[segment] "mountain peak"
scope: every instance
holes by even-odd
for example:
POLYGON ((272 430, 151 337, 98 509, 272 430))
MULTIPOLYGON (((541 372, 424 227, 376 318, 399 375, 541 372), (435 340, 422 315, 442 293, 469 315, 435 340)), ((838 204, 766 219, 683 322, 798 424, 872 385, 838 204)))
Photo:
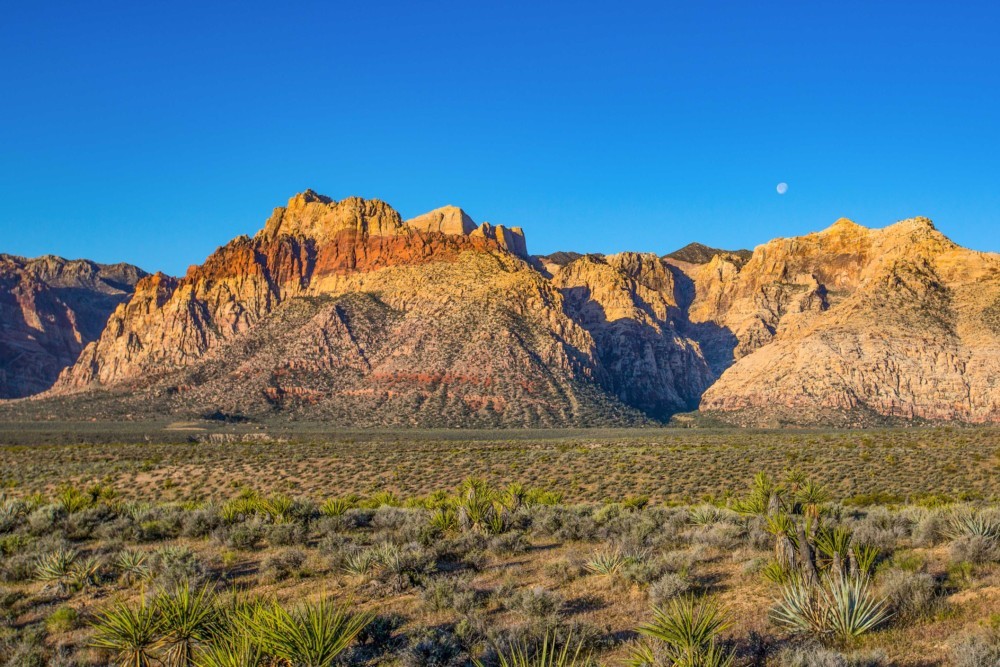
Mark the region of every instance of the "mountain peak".
POLYGON ((281 236, 299 236, 325 242, 332 240, 337 234, 347 231, 378 236, 396 236, 404 230, 400 215, 389 205, 378 199, 367 200, 359 197, 350 197, 337 201, 308 189, 290 198, 287 207, 277 207, 257 236, 271 240, 281 236))
POLYGON ((472 218, 461 208, 451 205, 446 205, 406 221, 405 225, 422 232, 438 232, 448 234, 454 234, 467 235, 477 228, 472 218))
POLYGON ((867 228, 846 217, 841 217, 834 222, 831 226, 827 228, 824 232, 837 231, 852 231, 867 230, 867 228))
POLYGON ((719 255, 728 256, 736 256, 744 261, 752 255, 751 251, 742 249, 733 251, 713 248, 697 242, 693 242, 669 254, 664 257, 693 264, 705 264, 711 261, 714 257, 719 255))

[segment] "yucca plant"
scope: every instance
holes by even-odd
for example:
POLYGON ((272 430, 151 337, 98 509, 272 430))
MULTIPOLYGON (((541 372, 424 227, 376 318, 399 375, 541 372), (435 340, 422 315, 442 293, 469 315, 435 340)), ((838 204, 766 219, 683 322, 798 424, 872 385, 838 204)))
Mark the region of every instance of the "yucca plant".
POLYGON ((508 527, 508 518, 507 511, 501 506, 497 506, 492 513, 487 516, 484 526, 488 533, 494 535, 498 535, 506 531, 508 527))
POLYGON ((207 586, 193 592, 186 583, 170 592, 164 592, 157 595, 153 602, 153 606, 160 618, 160 629, 162 633, 162 643, 165 648, 164 655, 164 663, 169 667, 187 667, 193 664, 196 647, 209 640, 217 626, 217 617, 214 596, 207 586))
POLYGON ((851 554, 854 560, 858 575, 865 577, 869 577, 873 573, 876 562, 881 552, 880 548, 873 545, 865 544, 863 545, 854 545, 851 550, 851 554))
POLYGON ((542 489, 532 488, 528 493, 527 499, 528 504, 539 505, 558 505, 562 503, 564 498, 563 493, 554 491, 547 491, 542 489))
POLYGON ((263 667, 265 657, 253 640, 243 632, 226 634, 202 646, 194 662, 197 667, 263 667))
POLYGON ((66 486, 57 491, 56 498, 58 504, 69 514, 73 514, 89 507, 93 501, 89 495, 72 486, 66 486))
POLYGON ((346 513, 348 510, 353 508, 354 504, 349 498, 332 498, 325 501, 319 508, 320 513, 325 516, 338 517, 346 513))
POLYGON ((68 587, 73 575, 73 566, 79 554, 74 549, 60 549, 43 555, 36 561, 35 570, 35 580, 49 584, 55 584, 61 591, 65 591, 68 587))
POLYGON ((982 513, 970 512, 960 512, 952 516, 946 531, 948 537, 955 539, 963 537, 981 537, 988 540, 1000 542, 1000 520, 982 513))
POLYGON ((115 556, 114 567, 119 573, 119 577, 123 584, 127 586, 131 586, 138 582, 147 578, 150 573, 147 563, 147 554, 143 551, 131 549, 124 549, 115 556))
POLYGON ((792 578, 783 586, 780 599, 771 611, 771 617, 774 622, 792 632, 817 636, 824 636, 830 632, 829 611, 824 598, 816 587, 808 585, 798 576, 792 578))
POLYGON ((798 577, 783 588, 782 597, 771 611, 771 618, 777 624, 793 632, 810 635, 820 638, 832 636, 845 640, 860 636, 880 626, 891 616, 884 599, 877 599, 870 593, 868 579, 859 577, 848 577, 838 578, 826 577, 816 586, 810 586, 798 577))
MULTIPOLYGON (((555 635, 547 632, 540 647, 535 649, 523 643, 519 643, 509 647, 497 649, 496 658, 500 667, 582 667, 592 664, 589 653, 585 651, 584 643, 575 641, 570 637, 559 647, 555 635)), ((477 667, 483 667, 483 663, 477 659, 474 663, 477 667)))
POLYGON ((693 525, 698 526, 704 526, 714 524, 718 519, 720 514, 718 508, 711 505, 706 504, 691 508, 688 513, 688 522, 693 525))
POLYGON ((835 581, 830 581, 823 590, 830 613, 831 629, 834 635, 843 640, 855 638, 883 624, 892 614, 888 611, 885 599, 877 599, 870 593, 868 580, 861 578, 845 578, 835 581))
POLYGON ((343 569, 345 573, 355 576, 364 576, 369 574, 379 562, 376 556, 370 549, 365 549, 348 555, 345 559, 343 569))
POLYGON ((366 504, 372 508, 377 508, 385 506, 396 507, 400 505, 400 502, 397 496, 391 491, 380 491, 370 497, 366 504))
POLYGON ((528 499, 528 489, 522 484, 517 482, 513 482, 504 489, 500 495, 500 502, 504 509, 511 513, 515 512, 527 503, 528 499))
POLYGON ((819 565, 828 569, 836 576, 845 575, 845 568, 850 559, 852 534, 847 528, 838 527, 834 528, 822 528, 817 530, 814 540, 817 550, 823 558, 819 565))
POLYGON ((154 608, 143 601, 139 606, 133 607, 123 602, 117 604, 109 610, 98 616, 94 624, 95 632, 90 643, 92 647, 106 651, 112 654, 115 665, 119 667, 148 667, 156 663, 154 655, 159 637, 159 622, 154 608))
POLYGON ((631 562, 630 558, 618 549, 597 552, 586 562, 585 567, 590 572, 607 576, 617 574, 620 570, 631 562))
POLYGON ((454 509, 450 507, 440 507, 433 512, 430 519, 430 523, 431 527, 440 532, 447 532, 452 531, 458 528, 458 517, 454 509))
POLYGON ((746 515, 764 515, 774 513, 783 507, 783 496, 784 490, 764 473, 760 472, 754 478, 750 492, 747 496, 734 502, 732 506, 736 512, 746 515))
POLYGON ((782 511, 768 515, 765 528, 770 533, 775 536, 774 557, 779 566, 788 572, 794 570, 796 563, 796 554, 798 549, 797 526, 794 520, 782 511))
POLYGON ((760 571, 762 577, 766 580, 774 583, 781 584, 787 583, 793 574, 780 563, 776 561, 769 561, 760 571))
POLYGON ((266 500, 263 504, 263 508, 273 523, 285 523, 290 520, 295 506, 295 501, 291 498, 285 495, 275 495, 266 500))
POLYGON ((327 667, 347 648, 374 616, 367 613, 353 614, 327 600, 312 604, 308 604, 291 611, 273 603, 249 619, 249 626, 268 654, 297 666, 306 667, 327 667))
POLYGON ((671 664, 684 667, 725 667, 733 663, 733 652, 722 649, 718 644, 718 636, 729 624, 718 602, 710 598, 699 598, 689 595, 673 599, 667 608, 654 608, 652 622, 639 627, 638 631, 646 637, 661 642, 671 664))
POLYGON ((251 619, 267 609, 267 605, 258 598, 233 597, 228 604, 217 607, 216 626, 213 638, 208 642, 201 645, 194 663, 199 667, 270 667, 271 661, 265 661, 266 657, 251 627, 251 619))
POLYGON ((95 557, 89 557, 83 560, 78 560, 71 565, 68 578, 70 584, 74 589, 78 590, 85 587, 98 585, 100 577, 100 570, 102 566, 102 561, 95 557))

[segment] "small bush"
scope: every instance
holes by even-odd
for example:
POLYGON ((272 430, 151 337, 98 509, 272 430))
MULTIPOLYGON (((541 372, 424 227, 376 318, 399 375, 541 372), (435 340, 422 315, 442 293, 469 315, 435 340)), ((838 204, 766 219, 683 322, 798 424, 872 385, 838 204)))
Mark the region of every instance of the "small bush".
POLYGON ((974 535, 958 538, 950 544, 950 557, 953 562, 967 562, 975 564, 983 564, 1000 560, 1000 547, 995 541, 983 536, 974 535))
POLYGON ((777 667, 881 667, 889 664, 882 652, 861 652, 846 654, 816 645, 783 649, 778 655, 776 662, 777 667))
POLYGON ((303 567, 307 558, 305 553, 298 549, 288 549, 268 556, 263 562, 261 567, 263 579, 274 582, 282 581, 294 577, 303 577, 306 573, 303 567))
POLYGON ((459 667, 467 663, 467 657, 464 647, 454 633, 446 629, 438 628, 431 630, 408 647, 402 656, 401 662, 404 667, 459 667))
POLYGON ((285 523, 266 526, 265 537, 268 543, 273 546, 282 546, 305 545, 308 540, 308 531, 302 524, 296 523, 285 523))
POLYGON ((970 635, 960 640, 953 648, 951 652, 955 667, 995 667, 1000 664, 1000 635, 970 635))
POLYGON ((654 607, 663 607, 670 600, 688 592, 691 588, 690 582, 686 577, 673 573, 666 573, 651 585, 648 592, 650 601, 654 607))
POLYGON ((220 528, 215 534, 216 538, 229 548, 250 551, 258 549, 264 539, 265 531, 262 523, 252 522, 240 523, 224 528, 220 528))
POLYGON ((510 608, 517 611, 532 620, 546 624, 554 625, 561 613, 564 605, 563 599, 557 594, 546 590, 540 586, 529 589, 522 589, 512 596, 509 604, 510 608))
POLYGON ((587 570, 583 561, 567 558, 555 561, 546 565, 544 569, 546 575, 559 585, 565 585, 579 578, 585 574, 587 570))
POLYGON ((79 622, 79 613, 75 608, 68 606, 61 606, 46 618, 45 623, 46 630, 50 633, 59 633, 68 632, 76 628, 79 622))
POLYGON ((880 594, 886 599, 888 607, 893 613, 896 619, 903 622, 914 620, 927 615, 931 612, 938 599, 935 580, 930 574, 893 568, 880 574, 879 581, 880 594))

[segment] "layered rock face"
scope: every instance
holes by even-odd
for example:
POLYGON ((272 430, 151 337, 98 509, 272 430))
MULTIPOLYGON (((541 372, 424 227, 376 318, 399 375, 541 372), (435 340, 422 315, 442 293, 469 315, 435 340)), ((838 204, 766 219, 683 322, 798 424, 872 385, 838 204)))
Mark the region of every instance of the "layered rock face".
POLYGON ((1000 422, 1000 331, 995 313, 1000 312, 1000 255, 961 249, 936 230, 929 220, 916 218, 881 229, 866 229, 844 219, 822 232, 797 239, 777 240, 756 249, 752 258, 739 272, 718 265, 699 274, 702 296, 691 315, 722 322, 738 335, 737 360, 705 393, 700 406, 705 411, 718 411, 736 423, 757 425, 816 424, 862 425, 883 418, 1000 422))
POLYGON ((351 198, 337 202, 307 190, 276 210, 255 236, 236 238, 178 280, 159 274, 140 279, 130 300, 116 308, 102 334, 33 406, 71 412, 77 404, 98 415, 215 414, 326 419, 343 426, 551 426, 643 423, 696 409, 739 425, 862 425, 900 420, 1000 422, 1000 256, 961 249, 920 218, 870 230, 843 219, 822 232, 764 243, 751 253, 693 245, 664 257, 630 252, 606 256, 569 253, 529 258, 521 229, 475 223, 461 208, 445 207, 407 221, 384 202, 351 198))
POLYGON ((128 264, 102 265, 84 260, 69 261, 53 256, 30 259, 0 254, 0 398, 16 398, 38 393, 50 387, 62 369, 74 362, 84 346, 100 335, 112 311, 130 297, 135 285, 145 274, 139 269, 128 264))
POLYGON ((566 313, 589 332, 595 341, 604 387, 623 402, 657 419, 667 419, 673 413, 695 409, 703 392, 715 378, 698 342, 685 330, 686 316, 678 304, 678 286, 670 265, 654 255, 629 252, 606 257, 589 255, 573 259, 560 267, 549 265, 554 270, 552 282, 564 296, 566 313))

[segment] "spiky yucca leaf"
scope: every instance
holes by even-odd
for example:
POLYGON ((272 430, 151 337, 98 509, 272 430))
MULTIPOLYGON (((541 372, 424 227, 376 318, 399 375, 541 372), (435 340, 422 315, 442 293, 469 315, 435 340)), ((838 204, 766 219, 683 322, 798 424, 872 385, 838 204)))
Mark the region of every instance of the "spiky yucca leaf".
MULTIPOLYGON (((590 657, 584 650, 584 642, 575 642, 570 636, 560 649, 554 635, 546 632, 541 648, 534 650, 524 644, 519 644, 497 651, 497 661, 500 667, 582 667, 592 664, 590 657)), ((475 660, 476 667, 483 667, 483 662, 475 660)))
POLYGON ((771 612, 771 618, 776 624, 796 633, 820 636, 830 633, 829 610, 822 595, 813 587, 809 586, 799 577, 794 577, 782 587, 781 597, 771 612))
POLYGON ((98 584, 100 577, 100 570, 102 566, 102 561, 95 557, 89 557, 83 560, 78 560, 70 566, 69 579, 70 584, 76 589, 81 589, 88 586, 93 586, 98 584))
POLYGON ((622 552, 618 549, 608 550, 596 552, 585 565, 585 568, 592 573, 610 576, 616 574, 624 567, 630 563, 630 559, 622 552))
POLYGON ((816 586, 807 585, 801 578, 797 578, 782 588, 782 597, 771 611, 771 618, 777 624, 793 632, 821 637, 831 635, 846 640, 862 635, 880 626, 891 616, 884 599, 878 599, 870 592, 868 579, 861 577, 826 577, 816 586))
POLYGON ((859 574, 866 577, 870 576, 874 571, 875 564, 881 552, 880 548, 876 546, 868 544, 862 545, 854 545, 851 550, 853 556, 858 568, 859 574))
POLYGON ((153 605, 160 618, 160 628, 163 634, 162 643, 165 647, 164 663, 169 667, 185 667, 192 664, 196 647, 210 639, 217 627, 217 615, 213 593, 205 586, 193 592, 186 582, 175 590, 159 594, 154 600, 153 605))
POLYGON ((869 590, 868 580, 861 578, 845 578, 838 581, 829 581, 823 591, 828 609, 832 632, 841 639, 846 640, 860 636, 881 625, 893 615, 888 611, 885 599, 876 599, 869 590))
POLYGON ((354 507, 354 503, 349 498, 331 498, 324 502, 319 509, 320 513, 326 516, 337 517, 341 516, 354 507))
POLYGON ((710 598, 698 598, 693 595, 688 595, 672 599, 667 608, 653 608, 653 621, 638 628, 640 634, 662 641, 672 649, 680 651, 707 647, 718 634, 729 625, 717 601, 710 598))
POLYGON ((375 553, 369 549, 366 549, 350 554, 346 558, 343 567, 345 573, 355 576, 364 576, 370 573, 378 563, 378 559, 375 553))
POLYGON ((960 512, 952 516, 946 531, 947 536, 953 539, 964 537, 982 537, 994 541, 1000 542, 1000 519, 982 513, 970 512, 960 512))
POLYGON ((155 664, 154 652, 159 636, 159 620, 152 606, 143 601, 139 606, 133 607, 123 602, 119 603, 99 616, 94 623, 95 633, 90 642, 90 646, 112 653, 114 664, 120 667, 148 667, 155 664))
POLYGON ((124 549, 115 556, 114 567, 119 573, 119 577, 124 584, 131 586, 137 582, 145 579, 150 575, 150 571, 147 565, 147 554, 142 551, 131 549, 124 549))
POLYGON ((258 638, 268 654, 301 667, 327 667, 347 648, 360 632, 374 618, 370 613, 351 614, 345 608, 336 606, 330 601, 325 600, 312 604, 307 604, 290 612, 277 604, 268 606, 249 620, 249 626, 258 638))
POLYGON ((440 507, 431 515, 430 524, 436 530, 443 532, 452 531, 458 529, 458 517, 454 509, 450 507, 440 507))
POLYGON ((60 589, 66 588, 72 577, 74 564, 79 553, 71 549, 60 549, 43 555, 36 561, 35 570, 35 576, 36 580, 47 583, 56 583, 60 589))
POLYGON ((761 570, 761 576, 766 580, 774 583, 781 584, 787 583, 792 575, 780 562, 772 560, 767 563, 761 570))

